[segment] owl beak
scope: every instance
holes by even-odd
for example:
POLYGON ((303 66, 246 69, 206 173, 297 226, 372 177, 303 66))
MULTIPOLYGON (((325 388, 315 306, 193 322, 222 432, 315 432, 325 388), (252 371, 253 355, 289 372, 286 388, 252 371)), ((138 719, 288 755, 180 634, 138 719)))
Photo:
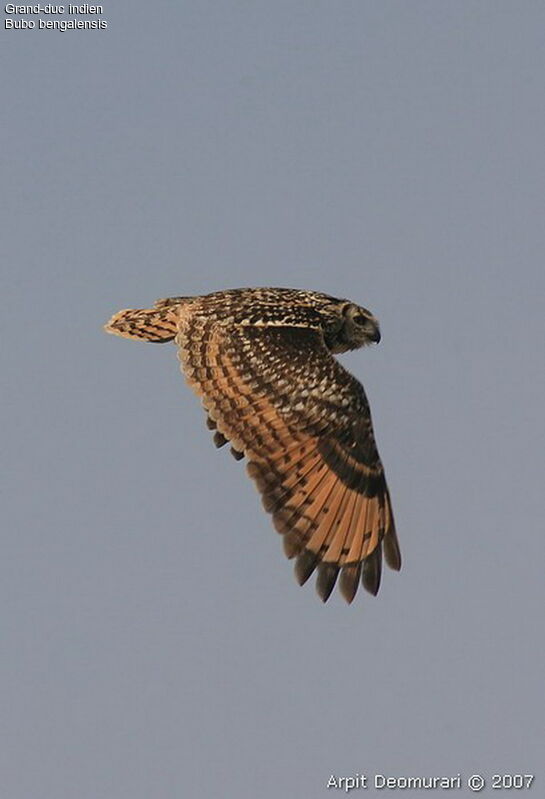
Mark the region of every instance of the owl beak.
POLYGON ((369 326, 368 338, 373 342, 378 344, 381 339, 381 335, 378 323, 370 321, 369 326))

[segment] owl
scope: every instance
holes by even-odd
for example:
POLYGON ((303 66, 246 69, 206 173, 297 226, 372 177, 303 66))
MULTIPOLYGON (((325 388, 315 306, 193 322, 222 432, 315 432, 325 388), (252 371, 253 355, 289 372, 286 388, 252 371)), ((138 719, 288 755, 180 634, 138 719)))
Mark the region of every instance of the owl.
POLYGON ((316 570, 316 589, 323 602, 327 601, 338 579, 339 590, 348 603, 352 602, 360 583, 374 596, 379 592, 383 555, 390 568, 400 570, 401 560, 390 497, 374 436, 369 406, 363 387, 333 356, 380 340, 379 322, 368 310, 348 300, 316 292, 283 288, 242 288, 215 292, 204 296, 182 296, 158 300, 152 309, 119 310, 105 326, 105 331, 122 337, 157 343, 176 341, 183 375, 202 401, 217 448, 229 443, 235 459, 247 458, 247 471, 259 490, 265 510, 272 515, 273 525, 282 536, 285 555, 295 559, 295 577, 302 586, 316 570))

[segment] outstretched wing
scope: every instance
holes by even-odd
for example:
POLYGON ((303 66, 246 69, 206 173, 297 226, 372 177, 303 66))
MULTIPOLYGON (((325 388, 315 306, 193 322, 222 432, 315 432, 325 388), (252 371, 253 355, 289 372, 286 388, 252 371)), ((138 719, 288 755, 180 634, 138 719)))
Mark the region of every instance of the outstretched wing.
POLYGON ((302 585, 317 568, 317 591, 324 602, 328 599, 340 572, 340 589, 346 601, 351 602, 361 581, 366 589, 376 595, 380 585, 383 549, 387 564, 398 571, 401 562, 391 505, 383 469, 375 444, 369 407, 362 386, 330 354, 319 331, 302 327, 230 326, 195 315, 181 315, 177 340, 182 368, 190 385, 202 397, 218 447, 230 440, 235 455, 247 455, 249 475, 256 481, 265 509, 272 514, 274 526, 283 536, 285 552, 289 558, 295 557, 295 575, 302 585))

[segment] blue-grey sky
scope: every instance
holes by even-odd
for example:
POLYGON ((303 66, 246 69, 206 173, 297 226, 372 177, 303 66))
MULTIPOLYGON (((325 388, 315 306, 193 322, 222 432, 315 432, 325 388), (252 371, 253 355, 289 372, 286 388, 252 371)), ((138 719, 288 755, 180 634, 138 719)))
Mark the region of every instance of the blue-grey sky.
POLYGON ((105 31, 2 31, 3 371, 6 379, 1 576, 1 794, 9 799, 325 798, 330 774, 449 775, 536 773, 535 796, 544 793, 544 477, 545 7, 542 3, 468 0, 153 2, 118 0, 104 5, 105 31), (381 320, 382 344, 342 359, 365 385, 393 498, 404 562, 400 575, 386 570, 378 599, 361 592, 349 608, 337 594, 323 606, 310 583, 301 590, 243 466, 212 446, 199 403, 183 382, 172 345, 157 347, 104 336, 101 325, 118 308, 146 306, 161 296, 200 293, 244 285, 285 285, 325 291, 367 305, 381 320))

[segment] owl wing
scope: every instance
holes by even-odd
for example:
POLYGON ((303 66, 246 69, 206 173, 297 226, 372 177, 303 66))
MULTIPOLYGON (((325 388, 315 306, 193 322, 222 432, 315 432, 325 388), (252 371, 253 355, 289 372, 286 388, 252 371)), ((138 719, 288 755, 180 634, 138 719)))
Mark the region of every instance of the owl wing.
POLYGON ((379 591, 383 549, 387 564, 398 571, 401 561, 389 494, 374 438, 369 408, 362 385, 335 360, 325 345, 321 331, 301 327, 231 326, 194 317, 181 320, 176 339, 183 371, 189 384, 202 398, 218 447, 230 440, 235 455, 248 457, 247 469, 261 493, 264 507, 272 515, 274 526, 282 534, 286 555, 295 560, 295 576, 302 585, 317 568, 317 590, 324 603, 328 598, 340 573, 339 587, 346 601, 351 602, 360 583, 374 595, 379 591))

